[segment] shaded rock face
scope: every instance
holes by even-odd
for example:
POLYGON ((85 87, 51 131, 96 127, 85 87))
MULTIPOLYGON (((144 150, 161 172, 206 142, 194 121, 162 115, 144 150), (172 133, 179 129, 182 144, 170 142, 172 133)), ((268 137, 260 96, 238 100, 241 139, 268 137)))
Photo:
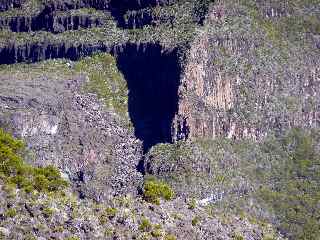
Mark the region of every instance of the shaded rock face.
POLYGON ((35 45, 17 46, 13 45, 0 51, 1 63, 8 64, 26 61, 35 62, 48 59, 57 58, 67 58, 75 61, 84 55, 89 55, 97 51, 110 52, 117 57, 118 68, 122 71, 128 83, 129 93, 129 114, 135 128, 135 134, 137 138, 143 141, 145 152, 152 146, 158 143, 169 143, 173 141, 173 120, 178 109, 178 90, 180 83, 181 68, 179 59, 177 49, 168 50, 157 44, 129 44, 120 45, 109 48, 103 45, 89 45, 69 46, 63 43, 59 45, 35 45))
POLYGON ((139 11, 133 11, 127 12, 128 15, 126 20, 122 15, 118 17, 118 25, 124 28, 131 28, 129 29, 141 28, 144 26, 153 22, 154 18, 150 10, 143 10, 139 11))
POLYGON ((55 165, 68 175, 72 181, 74 188, 80 192, 81 196, 87 196, 98 200, 107 199, 112 196, 122 194, 130 194, 135 195, 143 177, 135 170, 141 158, 142 148, 140 143, 113 113, 107 112, 94 95, 84 94, 80 91, 81 86, 87 79, 82 75, 64 78, 58 75, 54 76, 40 75, 36 77, 31 77, 26 74, 12 76, 4 73, 1 77, 0 108, 0 126, 12 131, 18 137, 22 137, 26 142, 30 150, 35 154, 34 158, 29 159, 34 165, 55 165))
POLYGON ((121 11, 133 10, 137 10, 143 8, 157 6, 164 5, 168 5, 173 3, 177 1, 175 0, 111 0, 110 4, 112 8, 116 8, 120 10, 121 11))
POLYGON ((110 5, 110 0, 82 0, 78 1, 68 0, 57 0, 59 1, 54 0, 50 0, 46 2, 45 3, 45 7, 43 13, 44 14, 48 14, 58 10, 64 11, 67 10, 83 8, 93 8, 101 10, 104 10, 109 9, 110 5))
POLYGON ((157 143, 172 142, 172 122, 178 108, 178 89, 180 82, 180 68, 177 50, 164 50, 161 45, 155 44, 127 44, 115 53, 119 70, 123 73, 128 84, 129 94, 129 114, 132 122, 135 128, 135 133, 137 138, 143 141, 145 151, 157 143))
POLYGON ((0 64, 11 64, 23 62, 35 62, 42 61, 48 59, 62 58, 66 58, 72 60, 77 60, 83 56, 87 56, 99 51, 104 52, 109 52, 112 50, 112 46, 110 47, 103 44, 69 44, 61 42, 59 43, 50 43, 46 44, 40 43, 35 43, 23 45, 17 45, 13 43, 0 49, 0 64))
POLYGON ((20 7, 25 0, 1 0, 0 3, 0 11, 5 11, 11 9, 11 8, 15 8, 20 7))
POLYGON ((63 32, 69 30, 77 30, 81 28, 86 28, 99 27, 104 24, 104 19, 88 15, 68 16, 57 16, 52 14, 48 15, 44 15, 40 14, 39 16, 21 16, 6 18, 0 18, 0 28, 5 29, 9 29, 14 32, 23 32, 38 31, 42 30, 49 31, 55 33, 63 32))
MULTIPOLYGON (((89 28, 103 26, 104 20, 100 18, 86 14, 76 16, 59 16, 55 14, 60 12, 85 8, 93 8, 97 10, 103 10, 110 11, 120 27, 131 28, 142 27, 147 24, 151 23, 153 18, 150 12, 135 14, 136 11, 147 9, 147 7, 153 7, 163 5, 168 5, 174 3, 175 1, 166 0, 132 1, 106 1, 102 0, 98 1, 88 0, 83 0, 81 1, 53 1, 43 2, 36 13, 23 15, 19 14, 16 16, 4 16, 0 17, 0 29, 9 29, 14 32, 23 32, 38 31, 42 30, 57 33, 69 30, 76 30, 80 28, 89 28), (124 18, 124 14, 128 11, 133 11, 130 15, 127 24, 124 18)), ((22 2, 7 3, 7 5, 3 5, 3 10, 7 10, 9 6, 17 8, 23 9, 22 2)))

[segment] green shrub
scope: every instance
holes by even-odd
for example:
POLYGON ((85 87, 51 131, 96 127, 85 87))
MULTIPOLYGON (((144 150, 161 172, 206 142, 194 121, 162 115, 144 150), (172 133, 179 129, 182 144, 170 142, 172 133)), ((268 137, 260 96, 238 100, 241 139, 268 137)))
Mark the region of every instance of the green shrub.
POLYGON ((37 240, 37 239, 32 233, 28 233, 30 234, 25 235, 24 240, 37 240))
POLYGON ((198 218, 197 216, 193 218, 191 224, 192 222, 192 226, 197 226, 198 225, 200 220, 199 217, 198 218))
POLYGON ((174 235, 170 234, 166 234, 164 238, 164 240, 176 240, 176 237, 174 235))
POLYGON ((9 134, 0 128, 0 174, 7 184, 14 184, 18 188, 25 190, 27 192, 31 192, 35 189, 39 191, 47 191, 52 192, 62 190, 69 184, 61 178, 60 171, 52 166, 42 167, 33 167, 23 161, 23 153, 26 152, 24 143, 20 140, 14 138, 9 134))
POLYGON ((5 216, 9 218, 12 218, 16 216, 17 214, 16 210, 13 208, 8 209, 5 213, 5 216))
POLYGON ((155 224, 153 227, 153 229, 151 233, 152 236, 156 238, 157 238, 161 237, 163 233, 162 230, 162 226, 159 224, 155 224))
POLYGON ((139 226, 139 230, 143 232, 150 232, 152 228, 152 225, 149 220, 150 219, 144 218, 143 217, 139 226))
POLYGON ((54 211, 53 209, 46 207, 48 208, 44 208, 42 211, 43 214, 45 218, 49 218, 53 215, 54 211))
POLYGON ((156 204, 160 204, 160 198, 162 198, 166 200, 170 200, 173 198, 174 194, 174 193, 170 186, 164 182, 162 181, 157 180, 154 178, 150 178, 146 180, 144 184, 143 193, 144 199, 149 202, 156 204))
POLYGON ((115 217, 117 213, 117 209, 115 208, 107 207, 109 208, 106 208, 105 212, 107 216, 107 217, 111 219, 115 217))
POLYGON ((64 239, 66 240, 80 240, 80 238, 75 236, 71 236, 73 237, 68 237, 64 239))
POLYGON ((113 219, 116 215, 118 210, 115 208, 113 208, 109 207, 105 209, 101 215, 100 214, 99 220, 101 224, 106 224, 108 219, 113 219))
POLYGON ((274 237, 270 236, 265 236, 265 238, 264 236, 262 240, 276 240, 274 237))
POLYGON ((233 240, 244 240, 244 237, 243 236, 239 234, 235 234, 233 238, 233 240))
POLYGON ((195 199, 193 197, 192 199, 188 201, 187 206, 188 204, 188 209, 191 209, 192 210, 196 208, 197 203, 195 199))
POLYGON ((114 229, 112 228, 107 228, 104 233, 105 236, 108 237, 112 237, 110 236, 114 235, 114 229))

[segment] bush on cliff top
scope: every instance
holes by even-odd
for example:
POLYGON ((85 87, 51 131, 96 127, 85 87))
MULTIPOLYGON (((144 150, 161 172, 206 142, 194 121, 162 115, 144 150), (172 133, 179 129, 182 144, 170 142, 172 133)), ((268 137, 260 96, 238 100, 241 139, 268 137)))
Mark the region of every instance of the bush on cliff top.
POLYGON ((159 205, 160 203, 160 199, 170 200, 174 197, 174 193, 170 186, 164 182, 158 180, 154 178, 150 178, 145 181, 143 191, 143 195, 145 200, 152 203, 159 205))
POLYGON ((66 181, 61 178, 59 170, 58 170, 52 166, 44 167, 34 167, 24 162, 22 156, 25 151, 25 147, 24 143, 20 140, 16 139, 2 129, 0 127, 0 178, 7 184, 13 184, 27 192, 33 191, 35 189, 39 191, 47 191, 52 192, 64 189, 68 185, 66 181))

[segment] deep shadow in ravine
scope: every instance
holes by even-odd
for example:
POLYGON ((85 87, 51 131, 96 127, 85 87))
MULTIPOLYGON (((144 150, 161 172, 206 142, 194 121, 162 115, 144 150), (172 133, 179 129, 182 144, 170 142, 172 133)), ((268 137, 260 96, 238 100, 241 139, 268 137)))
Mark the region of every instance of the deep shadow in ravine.
POLYGON ((128 101, 129 113, 130 117, 135 129, 135 134, 137 138, 143 141, 144 151, 145 153, 153 146, 159 143, 172 143, 172 125, 173 119, 178 108, 178 89, 180 82, 180 67, 178 59, 177 50, 167 51, 163 51, 162 47, 158 44, 145 43, 147 44, 126 44, 121 50, 116 53, 118 67, 127 81, 129 92, 128 101))

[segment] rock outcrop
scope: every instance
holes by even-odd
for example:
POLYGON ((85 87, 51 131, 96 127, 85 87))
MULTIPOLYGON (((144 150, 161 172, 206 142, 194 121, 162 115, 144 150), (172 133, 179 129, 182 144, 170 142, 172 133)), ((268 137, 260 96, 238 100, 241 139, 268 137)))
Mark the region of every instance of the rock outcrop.
POLYGON ((77 73, 70 74, 70 62, 58 63, 52 62, 53 66, 57 65, 61 67, 51 67, 50 63, 38 66, 20 66, 27 72, 23 73, 10 68, 2 72, 1 77, 0 109, 1 113, 0 125, 13 132, 15 136, 25 139, 28 146, 35 156, 29 160, 34 164, 42 166, 53 165, 61 169, 74 184, 74 188, 79 191, 82 197, 88 196, 98 200, 107 199, 112 196, 130 193, 135 195, 143 179, 136 169, 142 155, 142 149, 141 144, 114 113, 106 110, 102 102, 98 100, 96 96, 84 93, 82 89, 87 80, 86 75, 77 73))

